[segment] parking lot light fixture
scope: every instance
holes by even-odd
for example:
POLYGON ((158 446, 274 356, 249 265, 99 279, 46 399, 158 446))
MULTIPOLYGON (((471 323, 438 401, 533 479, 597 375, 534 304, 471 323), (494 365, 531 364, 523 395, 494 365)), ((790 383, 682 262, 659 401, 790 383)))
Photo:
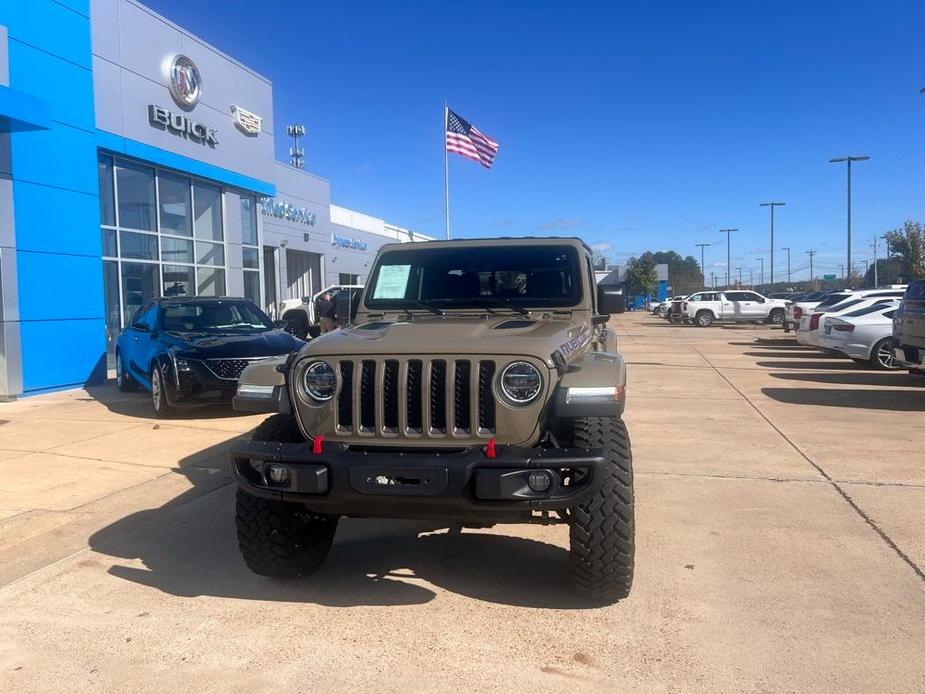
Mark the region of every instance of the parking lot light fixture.
POLYGON ((727 252, 726 275, 726 287, 728 288, 730 284, 731 260, 731 233, 739 230, 736 228, 728 228, 726 229, 720 229, 719 232, 727 234, 727 252))
MULTIPOLYGON (((787 251, 787 281, 789 286, 791 283, 791 265, 790 261, 791 255, 791 247, 782 247, 781 251, 782 250, 787 251)), ((773 263, 772 265, 772 272, 773 270, 773 263)))
POLYGON ((787 204, 784 202, 766 202, 759 205, 760 206, 770 208, 770 236, 771 240, 770 261, 770 282, 773 290, 774 276, 774 210, 776 206, 783 206, 787 204))
POLYGON ((854 162, 870 160, 870 156, 864 155, 860 156, 849 156, 833 158, 828 161, 831 163, 846 163, 847 177, 847 261, 846 266, 850 275, 851 269, 851 253, 852 249, 851 242, 851 214, 852 210, 851 197, 852 192, 851 185, 851 180, 852 163, 854 162))
POLYGON ((704 248, 713 245, 709 243, 699 243, 695 245, 701 249, 701 266, 702 284, 705 288, 706 284, 705 274, 704 255, 704 248))

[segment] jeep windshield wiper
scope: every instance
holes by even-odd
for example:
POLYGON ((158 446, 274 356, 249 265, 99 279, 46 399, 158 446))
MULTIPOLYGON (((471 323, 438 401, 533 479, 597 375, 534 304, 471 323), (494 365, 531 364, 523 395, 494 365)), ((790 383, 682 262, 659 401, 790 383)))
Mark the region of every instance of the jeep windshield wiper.
MULTIPOLYGON (((409 305, 413 308, 416 308, 426 310, 436 315, 442 316, 446 314, 444 311, 432 305, 428 301, 418 300, 405 300, 405 303, 409 305)), ((407 308, 403 307, 406 311, 407 311, 407 308)))
POLYGON ((497 297, 476 297, 472 298, 456 298, 434 299, 446 304, 457 305, 463 308, 470 307, 475 307, 484 308, 489 310, 493 307, 503 307, 525 316, 529 315, 529 310, 515 304, 509 299, 497 297))

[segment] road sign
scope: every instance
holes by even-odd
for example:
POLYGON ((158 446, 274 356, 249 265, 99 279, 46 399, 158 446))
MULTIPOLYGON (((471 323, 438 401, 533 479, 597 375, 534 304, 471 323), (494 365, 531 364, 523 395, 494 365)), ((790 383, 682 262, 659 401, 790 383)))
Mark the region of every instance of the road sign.
POLYGON ((836 275, 834 274, 825 274, 823 277, 824 280, 834 280, 836 279, 836 275))

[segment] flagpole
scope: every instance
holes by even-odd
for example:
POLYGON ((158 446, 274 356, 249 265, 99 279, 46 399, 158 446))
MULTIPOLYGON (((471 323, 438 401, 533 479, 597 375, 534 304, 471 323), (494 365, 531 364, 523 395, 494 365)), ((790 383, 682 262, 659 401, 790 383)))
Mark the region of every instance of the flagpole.
POLYGON ((449 201, 448 166, 448 153, 446 141, 446 137, 448 118, 448 107, 446 99, 444 101, 444 114, 443 130, 444 152, 445 165, 444 169, 445 179, 445 236, 448 241, 450 238, 450 224, 449 201))

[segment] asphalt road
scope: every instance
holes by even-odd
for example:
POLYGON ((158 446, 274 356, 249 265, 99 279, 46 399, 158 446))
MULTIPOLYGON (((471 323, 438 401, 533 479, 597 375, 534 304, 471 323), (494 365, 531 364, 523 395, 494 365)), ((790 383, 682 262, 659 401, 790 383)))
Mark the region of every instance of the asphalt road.
POLYGON ((344 520, 327 563, 311 580, 279 583, 249 574, 237 554, 232 524, 233 490, 224 454, 231 440, 252 428, 261 418, 201 410, 163 423, 151 419, 146 399, 105 388, 36 397, 0 406, 0 692, 171 691, 457 692, 462 691, 925 691, 925 378, 875 372, 798 347, 778 330, 755 326, 675 327, 648 315, 632 314, 614 320, 629 367, 629 402, 626 417, 633 441, 637 479, 637 576, 631 598, 607 608, 588 608, 569 592, 566 527, 508 526, 458 532, 414 522, 344 520))

